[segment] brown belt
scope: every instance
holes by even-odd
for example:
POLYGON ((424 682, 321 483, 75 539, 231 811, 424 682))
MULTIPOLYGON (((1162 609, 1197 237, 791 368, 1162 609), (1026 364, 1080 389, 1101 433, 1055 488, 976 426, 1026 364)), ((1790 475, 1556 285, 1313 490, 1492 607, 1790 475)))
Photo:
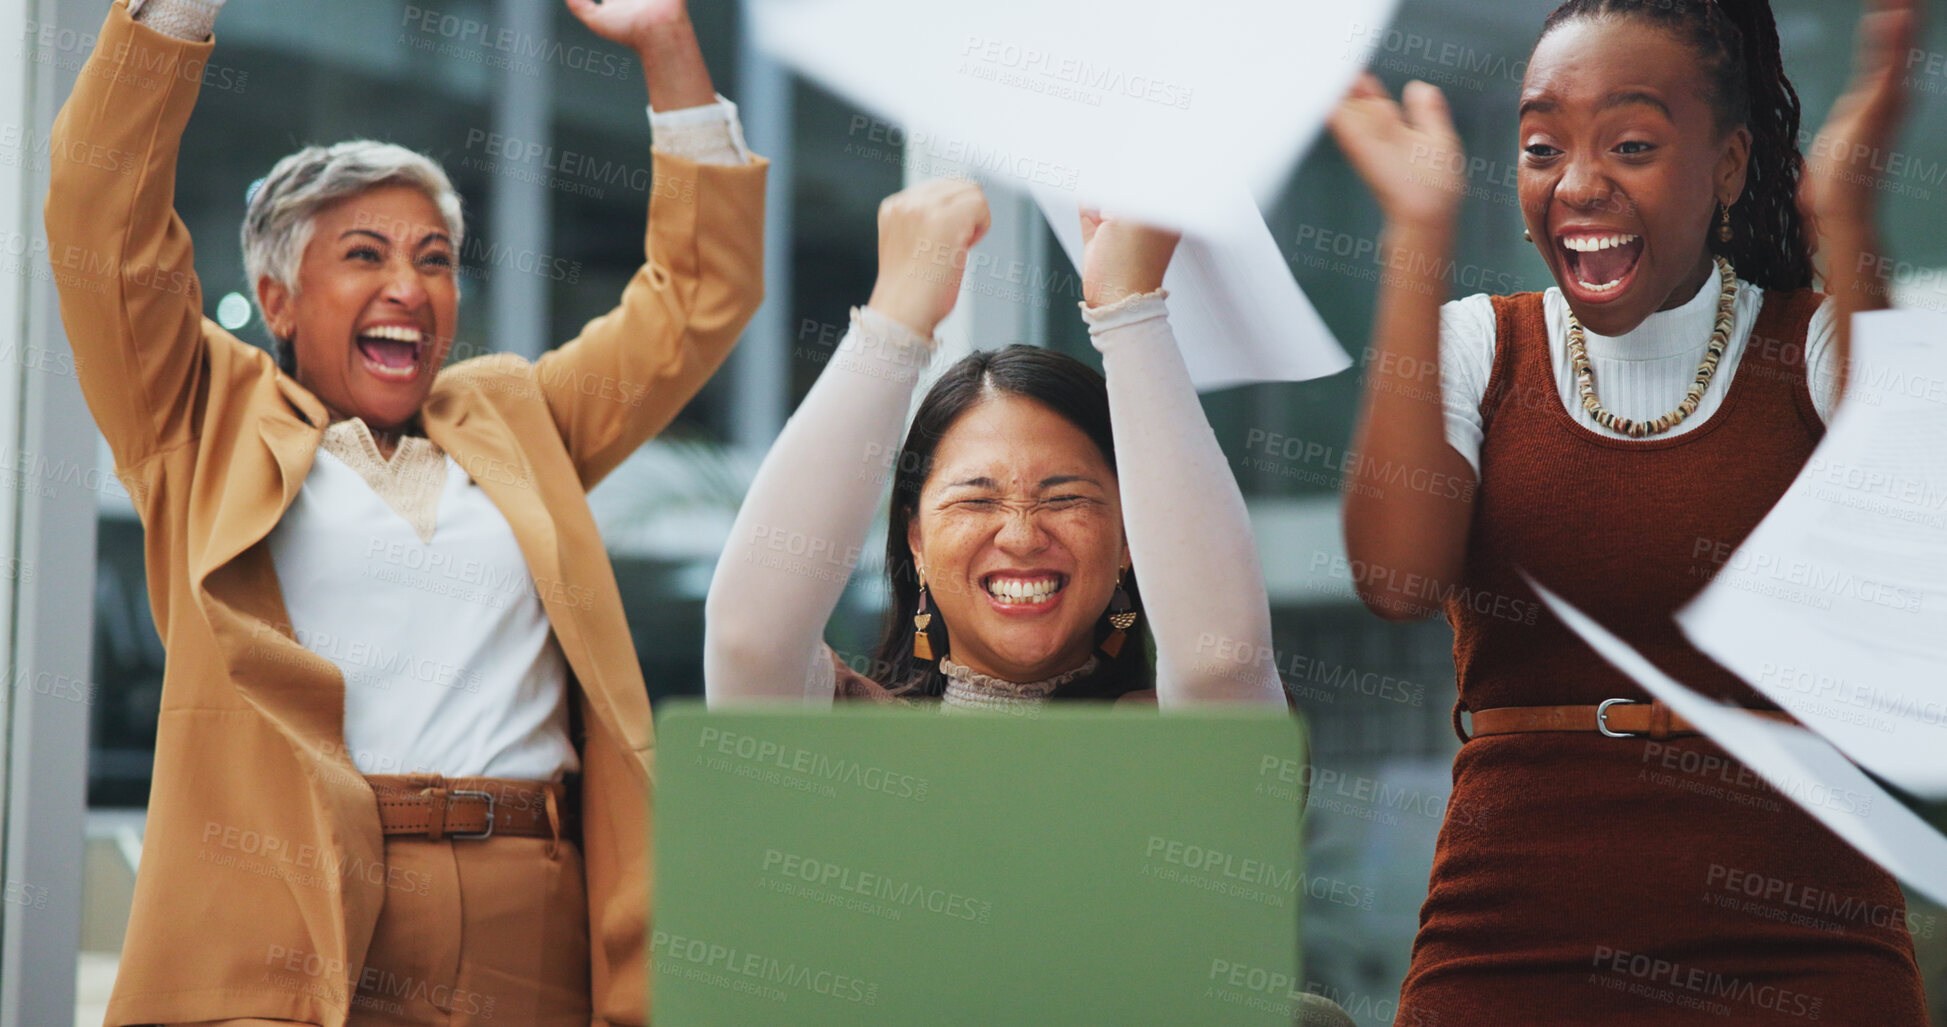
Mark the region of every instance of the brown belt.
POLYGON ((437 842, 443 838, 477 840, 496 836, 574 838, 578 820, 573 799, 575 791, 564 783, 488 778, 443 778, 432 775, 366 775, 377 797, 382 833, 387 836, 418 835, 437 842))
MULTIPOLYGON (((1693 725, 1660 702, 1643 702, 1625 699, 1609 699, 1598 705, 1578 705, 1506 707, 1473 712, 1471 737, 1532 732, 1596 732, 1611 737, 1645 737, 1656 740, 1702 734, 1693 725)), ((1789 723, 1795 722, 1783 711, 1748 710, 1759 717, 1789 723)))

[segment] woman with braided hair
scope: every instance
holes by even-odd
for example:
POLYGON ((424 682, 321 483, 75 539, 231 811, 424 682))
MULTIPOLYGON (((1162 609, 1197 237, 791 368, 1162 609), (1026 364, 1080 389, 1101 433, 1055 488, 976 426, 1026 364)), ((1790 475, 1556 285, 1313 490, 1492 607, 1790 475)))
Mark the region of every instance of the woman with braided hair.
MULTIPOLYGON (((1412 82, 1397 103, 1368 75, 1334 113, 1332 131, 1383 207, 1395 273, 1382 284, 1357 449, 1367 457, 1346 483, 1346 540, 1364 602, 1390 620, 1446 613, 1455 629, 1460 755, 1398 1017, 1400 1023, 1767 1023, 1924 1024, 1924 1004, 1902 897, 1894 881, 1598 657, 1538 604, 1525 572, 1609 625, 1676 678, 1727 703, 1782 712, 1684 640, 1673 619, 1780 497, 1820 439, 1844 385, 1846 313, 1884 302, 1848 275, 1870 246, 1872 190, 1846 169, 1814 167, 1801 211, 1800 103, 1782 68, 1776 25, 1765 0, 1568 0, 1546 20, 1520 92, 1518 192, 1526 230, 1558 285, 1542 293, 1444 300, 1464 160, 1440 91, 1412 82), (1376 477, 1402 465, 1479 481, 1464 497, 1391 488, 1376 477), (1812 232, 1829 247, 1831 299, 1813 291, 1812 232), (1437 388, 1396 369, 1438 367, 1437 388)), ((1917 0, 1879 0, 1859 81, 1835 113, 1822 154, 1883 146, 1891 133, 1887 34, 1911 36, 1917 0)), ((1823 799, 1860 813, 1864 797, 1831 794, 1823 799)))

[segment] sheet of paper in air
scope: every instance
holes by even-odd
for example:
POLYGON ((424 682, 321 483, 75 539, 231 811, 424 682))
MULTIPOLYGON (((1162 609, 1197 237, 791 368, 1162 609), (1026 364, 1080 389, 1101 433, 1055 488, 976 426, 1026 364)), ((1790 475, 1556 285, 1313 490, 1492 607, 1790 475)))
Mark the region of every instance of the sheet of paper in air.
POLYGON ((1077 201, 1184 230, 1187 236, 1168 279, 1174 325, 1195 385, 1204 390, 1255 381, 1304 380, 1340 372, 1351 363, 1296 284, 1253 199, 1269 203, 1388 27, 1397 0, 1344 0, 1328 5, 1237 0, 1206 0, 1191 12, 1166 0, 1118 0, 1115 18, 1102 18, 1099 0, 982 0, 978 3, 925 3, 912 0, 752 0, 761 44, 812 79, 900 126, 854 125, 855 143, 898 139, 910 161, 954 171, 970 169, 987 184, 1033 190, 1078 265, 1077 201))
POLYGON ((1222 227, 1230 201, 1208 189, 1218 168, 1260 199, 1270 201, 1387 29, 1397 0, 1334 0, 1329 4, 1280 0, 1118 0, 1107 7, 1099 0, 750 0, 761 45, 823 86, 909 130, 906 148, 958 160, 998 179, 1077 190, 1092 203, 1176 228, 1222 227))
MULTIPOLYGON (((1257 206, 1244 189, 1227 192, 1230 201, 1225 229, 1185 235, 1163 283, 1169 294, 1170 319, 1194 384, 1201 391, 1260 381, 1302 381, 1338 373, 1352 362, 1296 283, 1257 206)), ((1078 202, 1072 194, 1036 188, 1033 195, 1070 260, 1079 268, 1083 257, 1078 202)))
POLYGON ((1771 785, 1864 855, 1935 902, 1947 903, 1947 839, 1882 788, 1824 739, 1806 729, 1759 718, 1746 711, 1705 698, 1666 675, 1626 643, 1591 618, 1530 579, 1537 593, 1555 614, 1608 661, 1686 719, 1771 785))
POLYGON ((1780 502, 1736 551, 1707 539, 1721 565, 1711 585, 1677 619, 1691 641, 1874 773, 1920 796, 1947 797, 1947 314, 1884 310, 1855 319, 1855 368, 1848 394, 1825 438, 1780 502))

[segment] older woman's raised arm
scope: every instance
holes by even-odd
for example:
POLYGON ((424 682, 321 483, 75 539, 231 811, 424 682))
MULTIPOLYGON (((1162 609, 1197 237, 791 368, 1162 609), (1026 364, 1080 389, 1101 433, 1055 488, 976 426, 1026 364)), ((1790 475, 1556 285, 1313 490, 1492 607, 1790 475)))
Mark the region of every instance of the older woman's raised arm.
POLYGON ((715 94, 682 0, 568 0, 568 7, 599 36, 632 48, 643 63, 656 139, 644 260, 613 310, 587 324, 578 337, 537 361, 537 379, 585 487, 591 487, 670 422, 719 368, 763 298, 764 195, 767 163, 744 149, 733 106, 715 94))
POLYGON ((207 36, 218 4, 183 0, 148 0, 136 22, 124 2, 113 5, 94 48, 55 124, 49 146, 53 156, 45 223, 62 316, 85 397, 122 470, 195 436, 199 376, 207 372, 202 299, 189 232, 173 207, 180 140, 196 101, 212 45, 207 36))
POLYGON ((1282 704, 1285 698, 1275 667, 1267 591, 1242 494, 1206 418, 1170 326, 1160 282, 1176 242, 1174 236, 1133 224, 1085 217, 1084 311, 1093 344, 1103 354, 1127 541, 1156 646, 1158 701, 1164 708, 1216 703, 1282 704))

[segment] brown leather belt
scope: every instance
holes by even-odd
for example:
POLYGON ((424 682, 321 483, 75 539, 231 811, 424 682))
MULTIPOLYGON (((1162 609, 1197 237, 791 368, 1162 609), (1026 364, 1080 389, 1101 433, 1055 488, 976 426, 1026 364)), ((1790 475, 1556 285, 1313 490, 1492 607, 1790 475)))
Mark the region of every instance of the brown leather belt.
MULTIPOLYGON (((1702 734, 1693 725, 1662 703, 1610 698, 1598 705, 1578 705, 1507 707, 1472 712, 1471 737, 1534 732, 1596 732, 1609 737, 1645 737, 1656 740, 1702 734)), ((1790 715, 1782 711, 1748 710, 1758 717, 1794 724, 1790 715)))
POLYGON ((437 842, 442 839, 478 840, 496 836, 574 838, 578 822, 574 801, 575 790, 565 783, 489 778, 444 778, 433 775, 366 775, 377 797, 382 833, 387 836, 418 835, 437 842))

